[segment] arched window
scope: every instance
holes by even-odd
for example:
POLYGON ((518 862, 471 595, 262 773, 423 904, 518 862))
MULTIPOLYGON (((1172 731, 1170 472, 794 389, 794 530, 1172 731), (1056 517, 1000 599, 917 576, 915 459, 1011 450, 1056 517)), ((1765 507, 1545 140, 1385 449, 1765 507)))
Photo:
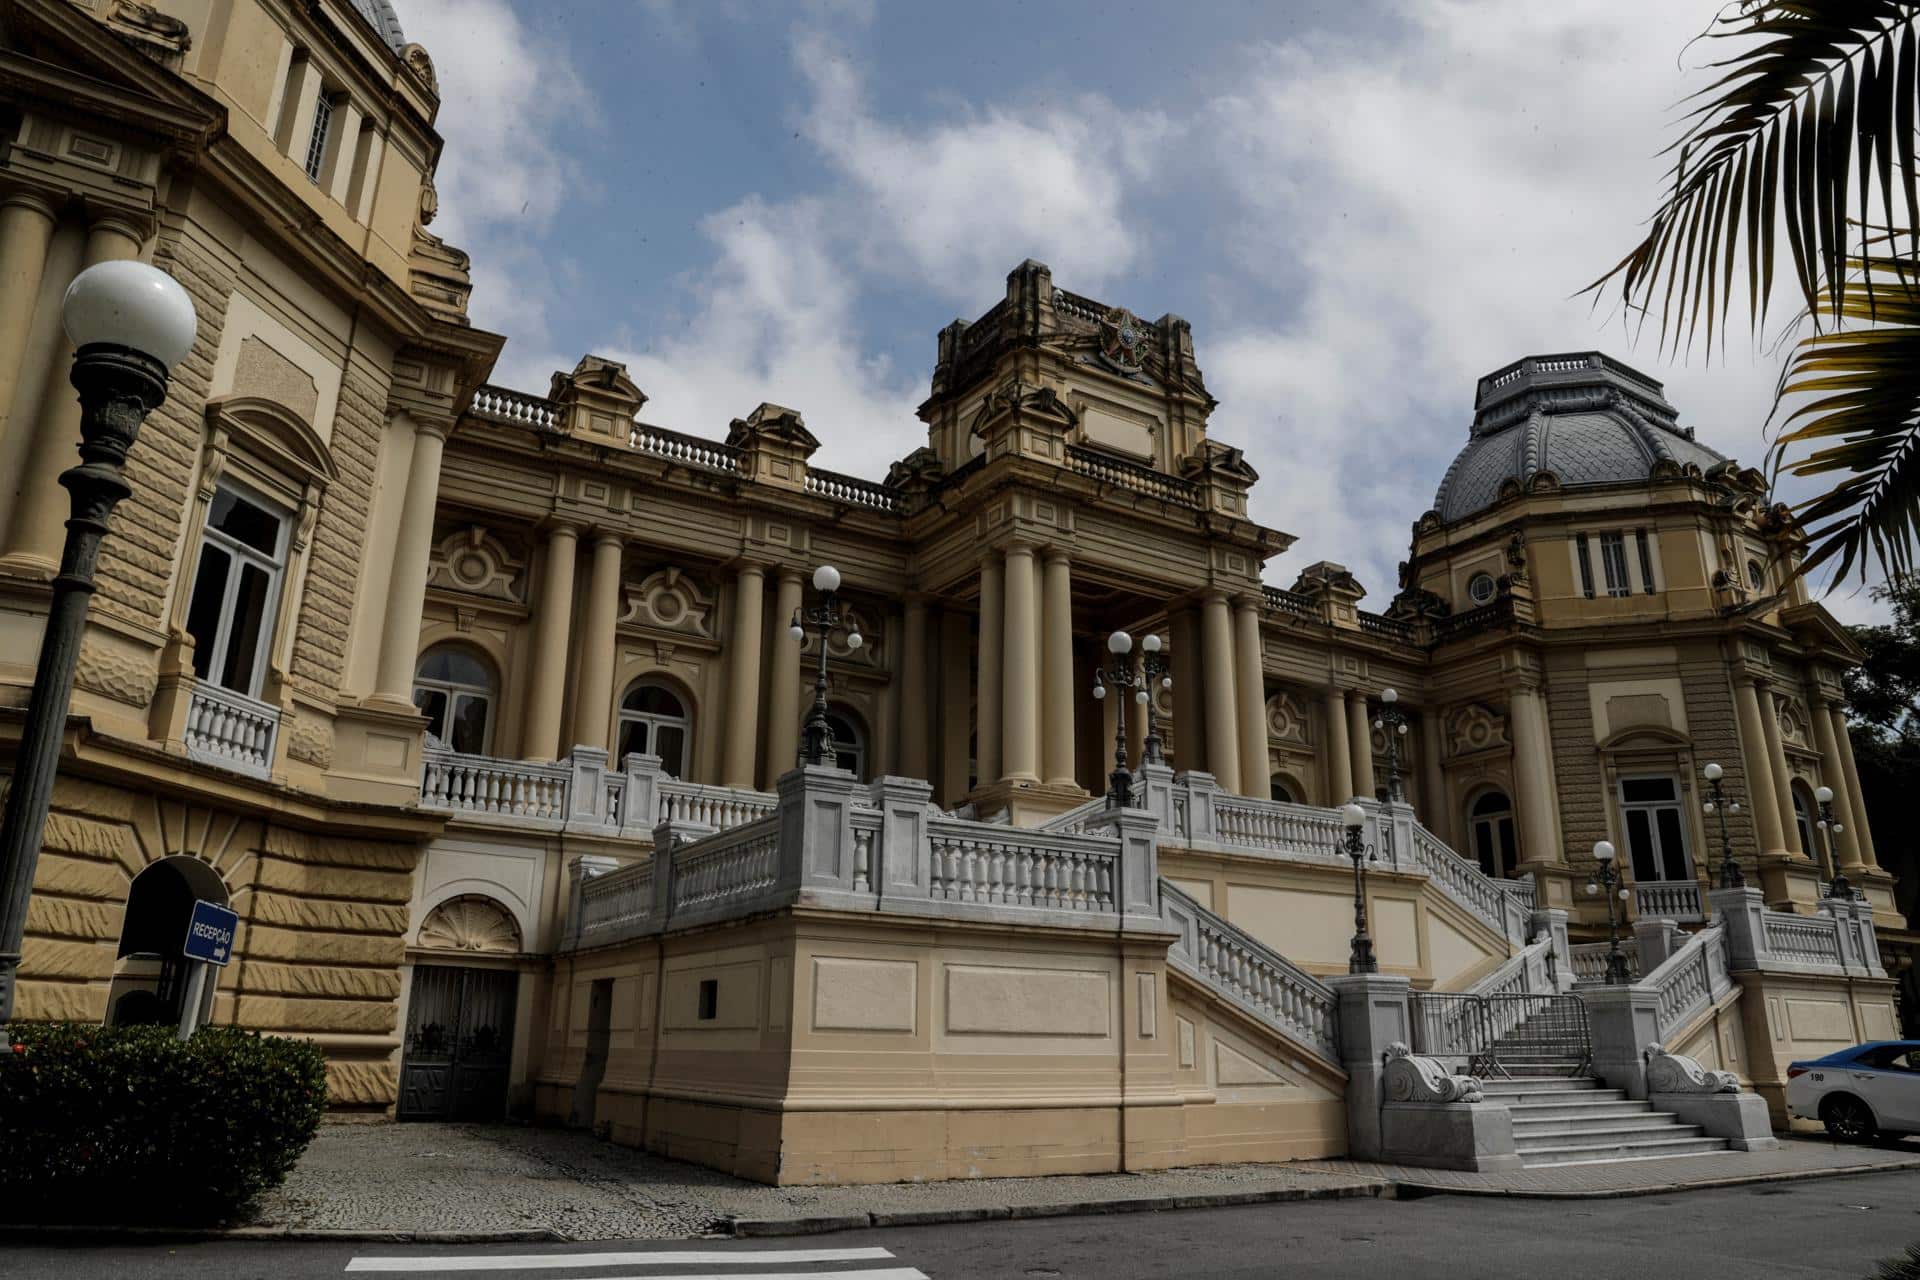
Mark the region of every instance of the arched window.
POLYGON ((492 723, 491 709, 497 693, 491 667, 475 653, 463 646, 442 644, 429 649, 419 661, 413 692, 414 704, 428 717, 428 731, 445 745, 462 754, 489 755, 492 723))
POLYGON ((857 717, 850 712, 835 708, 828 711, 827 720, 833 734, 837 767, 851 772, 857 780, 866 781, 867 745, 865 733, 857 717))
POLYGON ((1297 800, 1289 785, 1288 779, 1281 775, 1275 774, 1270 779, 1270 800, 1281 803, 1293 803, 1297 800))
POLYGON ((1473 849, 1484 871, 1490 876, 1510 878, 1517 874, 1518 864, 1516 831, 1512 803, 1504 792, 1494 790, 1483 793, 1470 805, 1469 822, 1473 849))
POLYGON ((1813 802, 1803 784, 1795 780, 1790 786, 1795 822, 1802 848, 1806 855, 1817 862, 1821 860, 1822 852, 1816 841, 1813 825, 1813 802))
POLYGON ((687 748, 690 735, 690 717, 685 704, 675 691, 660 681, 643 679, 630 687, 622 700, 619 718, 619 759, 622 763, 632 753, 652 754, 660 758, 662 770, 671 777, 684 779, 687 762, 687 748))

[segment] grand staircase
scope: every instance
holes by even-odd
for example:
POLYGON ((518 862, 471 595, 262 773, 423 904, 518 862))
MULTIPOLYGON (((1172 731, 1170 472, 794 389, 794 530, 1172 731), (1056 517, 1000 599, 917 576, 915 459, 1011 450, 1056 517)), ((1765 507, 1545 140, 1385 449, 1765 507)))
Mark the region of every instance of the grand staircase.
POLYGON ((1630 1100, 1624 1090, 1604 1088, 1595 1077, 1541 1074, 1482 1081, 1487 1103, 1506 1106, 1512 1118, 1516 1151, 1526 1167, 1543 1167, 1706 1154, 1728 1150, 1727 1140, 1707 1137, 1699 1126, 1682 1124, 1672 1113, 1654 1111, 1651 1102, 1630 1100))

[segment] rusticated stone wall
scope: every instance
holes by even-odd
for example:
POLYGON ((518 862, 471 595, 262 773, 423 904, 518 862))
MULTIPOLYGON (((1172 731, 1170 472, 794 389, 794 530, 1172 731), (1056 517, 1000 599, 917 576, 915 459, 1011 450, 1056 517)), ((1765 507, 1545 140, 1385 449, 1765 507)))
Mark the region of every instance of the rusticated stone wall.
MULTIPOLYGON (((1712 761, 1724 766, 1723 785, 1728 795, 1741 803, 1741 812, 1727 818, 1728 840, 1736 857, 1750 872, 1756 867, 1757 843, 1744 754, 1741 747, 1732 683, 1725 665, 1718 661, 1695 661, 1682 664, 1681 675, 1697 769, 1712 761)), ((1709 857, 1717 869, 1721 855, 1718 817, 1706 819, 1707 847, 1701 851, 1703 861, 1709 857)), ((1703 782, 1696 782, 1696 797, 1700 800, 1707 798, 1703 782)))
POLYGON ((167 399, 146 419, 126 464, 126 477, 133 493, 116 509, 100 558, 93 608, 156 628, 161 627, 170 585, 175 575, 181 523, 205 431, 203 414, 234 281, 233 268, 215 251, 184 238, 176 225, 163 228, 154 256, 155 264, 178 280, 193 299, 198 325, 194 346, 173 371, 167 399))
POLYGON ((95 1022, 105 1018, 127 898, 135 875, 159 859, 180 854, 202 861, 221 877, 242 920, 232 964, 219 976, 213 1016, 216 1023, 319 1039, 327 1051, 331 1103, 342 1108, 385 1108, 396 1098, 397 1070, 390 1060, 397 1041, 398 1000, 415 844, 296 831, 240 814, 65 776, 58 780, 30 906, 16 1015, 24 1020, 70 1019, 95 1022))
POLYGON ((1595 842, 1609 838, 1606 813, 1607 796, 1602 774, 1585 671, 1576 668, 1550 671, 1546 702, 1550 721, 1554 777, 1562 824, 1561 834, 1563 855, 1570 865, 1584 867, 1592 864, 1591 851, 1595 842))

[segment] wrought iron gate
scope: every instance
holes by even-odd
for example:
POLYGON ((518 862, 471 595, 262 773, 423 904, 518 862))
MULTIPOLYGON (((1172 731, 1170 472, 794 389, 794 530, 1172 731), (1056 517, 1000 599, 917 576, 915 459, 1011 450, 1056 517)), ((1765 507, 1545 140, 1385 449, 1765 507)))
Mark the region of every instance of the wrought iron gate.
POLYGON ((397 1111, 398 1119, 498 1120, 504 1116, 516 1001, 518 974, 512 970, 419 965, 414 971, 397 1111))

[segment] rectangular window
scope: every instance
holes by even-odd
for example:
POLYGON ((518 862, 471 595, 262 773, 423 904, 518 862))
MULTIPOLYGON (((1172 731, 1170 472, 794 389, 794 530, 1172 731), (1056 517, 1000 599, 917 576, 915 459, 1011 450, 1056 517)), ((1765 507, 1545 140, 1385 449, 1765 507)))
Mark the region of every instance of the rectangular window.
POLYGON ((1576 537, 1576 556, 1578 563, 1583 593, 1585 597, 1591 599, 1595 596, 1594 580, 1591 562, 1588 535, 1580 532, 1576 537))
POLYGON ((305 169, 309 177, 318 182, 321 178, 337 103, 337 95, 331 95, 323 92, 316 102, 312 130, 309 140, 305 162, 305 169))
POLYGON ((1601 560, 1608 594, 1613 597, 1625 597, 1631 594, 1623 534, 1619 532, 1608 532, 1600 535, 1601 560))
POLYGON ((1622 779, 1619 785, 1622 822, 1633 879, 1638 882, 1691 880, 1692 876, 1677 783, 1671 776, 1622 779))
POLYGON ((705 979, 700 981, 698 989, 698 1020, 713 1020, 717 1018, 717 979, 705 979))
POLYGON ((223 484, 209 505, 188 612, 187 631, 194 641, 193 664, 198 678, 253 698, 259 696, 285 565, 287 520, 266 504, 223 484))
POLYGON ((1645 528, 1638 528, 1635 532, 1643 589, 1646 594, 1652 594, 1656 591, 1648 535, 1645 528))

